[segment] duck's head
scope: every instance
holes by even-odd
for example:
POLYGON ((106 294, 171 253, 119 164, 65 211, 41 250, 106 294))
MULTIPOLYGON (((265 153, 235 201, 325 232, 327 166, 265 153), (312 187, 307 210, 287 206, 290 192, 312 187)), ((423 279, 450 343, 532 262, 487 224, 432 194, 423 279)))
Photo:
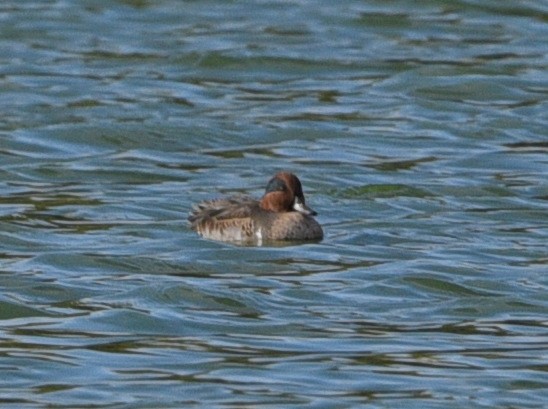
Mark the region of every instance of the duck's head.
POLYGON ((287 172, 279 172, 269 181, 266 187, 265 193, 261 200, 260 204, 263 209, 274 212, 285 212, 296 211, 308 215, 315 216, 317 213, 305 204, 305 200, 300 180, 294 174, 287 172))

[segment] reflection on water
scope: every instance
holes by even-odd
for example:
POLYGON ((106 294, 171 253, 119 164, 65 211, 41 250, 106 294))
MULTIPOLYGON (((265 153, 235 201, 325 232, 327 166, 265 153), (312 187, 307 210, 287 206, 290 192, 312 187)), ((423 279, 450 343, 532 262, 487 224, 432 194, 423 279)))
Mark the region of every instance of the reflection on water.
POLYGON ((543 407, 546 365, 546 245, 547 237, 546 132, 545 11, 538 3, 463 2, 309 2, 291 3, 187 2, 161 1, 4 2, 0 7, 0 94, 0 356, 0 402, 3 407, 248 407, 355 407, 364 405, 426 408, 543 407), (265 179, 282 168, 298 173, 327 236, 322 242, 288 246, 240 247, 200 239, 185 224, 192 203, 230 194, 261 195, 265 179))

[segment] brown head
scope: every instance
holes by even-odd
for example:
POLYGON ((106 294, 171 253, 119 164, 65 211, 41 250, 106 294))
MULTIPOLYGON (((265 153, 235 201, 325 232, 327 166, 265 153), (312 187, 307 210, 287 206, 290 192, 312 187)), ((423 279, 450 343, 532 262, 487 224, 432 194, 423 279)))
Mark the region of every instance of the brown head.
POLYGON ((287 172, 279 172, 268 182, 264 196, 261 200, 260 205, 263 209, 274 212, 284 212, 297 211, 301 213, 313 216, 317 214, 314 210, 305 205, 305 200, 300 180, 294 174, 287 172))

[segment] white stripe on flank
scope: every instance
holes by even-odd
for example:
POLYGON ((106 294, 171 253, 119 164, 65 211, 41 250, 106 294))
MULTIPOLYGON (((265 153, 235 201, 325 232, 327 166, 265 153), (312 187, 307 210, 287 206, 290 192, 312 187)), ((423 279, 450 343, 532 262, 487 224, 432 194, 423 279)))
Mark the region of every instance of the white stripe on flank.
POLYGON ((262 245, 262 238, 263 240, 262 233, 262 228, 259 228, 256 233, 257 241, 258 241, 258 245, 262 245))

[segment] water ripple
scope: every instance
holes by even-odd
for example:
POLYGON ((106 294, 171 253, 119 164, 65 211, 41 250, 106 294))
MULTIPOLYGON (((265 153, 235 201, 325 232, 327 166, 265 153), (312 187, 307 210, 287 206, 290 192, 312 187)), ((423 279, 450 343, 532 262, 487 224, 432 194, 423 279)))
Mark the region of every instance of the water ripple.
POLYGON ((0 176, 0 355, 2 407, 252 407, 353 407, 364 406, 422 408, 544 407, 547 284, 546 277, 546 83, 545 63, 546 11, 538 2, 459 1, 423 3, 334 2, 258 3, 249 8, 235 2, 126 1, 102 2, 7 2, 0 5, 0 92, 0 176), (283 168, 297 173, 327 235, 321 243, 257 248, 228 245, 200 239, 185 224, 192 203, 236 192, 260 197, 270 175, 283 168))

